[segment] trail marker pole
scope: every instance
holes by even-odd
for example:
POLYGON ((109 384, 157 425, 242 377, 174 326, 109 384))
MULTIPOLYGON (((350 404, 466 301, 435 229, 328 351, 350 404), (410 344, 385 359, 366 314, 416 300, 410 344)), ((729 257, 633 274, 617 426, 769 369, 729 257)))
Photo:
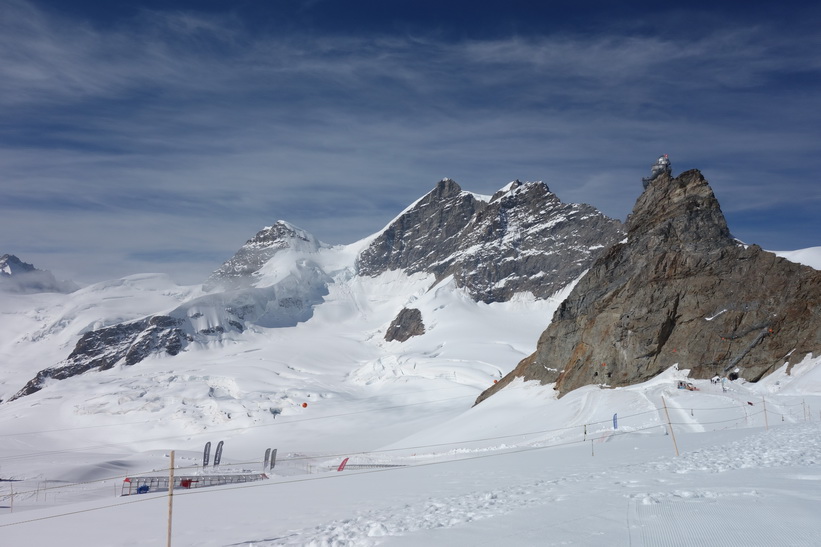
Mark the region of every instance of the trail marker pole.
POLYGON ((175 451, 172 450, 170 454, 169 486, 168 509, 167 541, 167 547, 171 547, 172 523, 173 496, 174 482, 174 469, 175 451))
POLYGON ((765 425, 765 430, 768 431, 768 420, 766 406, 766 402, 763 396, 762 399, 763 409, 765 425))
POLYGON ((677 444, 672 426, 670 419, 668 410, 665 401, 663 397, 661 397, 668 425, 669 430, 674 446, 675 451, 677 458, 679 455, 679 451, 677 447, 677 444))

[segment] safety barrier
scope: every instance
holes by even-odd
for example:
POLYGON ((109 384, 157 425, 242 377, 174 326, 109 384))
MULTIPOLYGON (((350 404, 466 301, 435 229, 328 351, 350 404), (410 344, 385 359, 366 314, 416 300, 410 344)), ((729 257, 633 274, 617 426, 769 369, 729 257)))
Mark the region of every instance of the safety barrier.
MULTIPOLYGON (((174 489, 182 488, 188 489, 222 485, 252 482, 269 478, 266 474, 211 474, 207 475, 183 475, 174 477, 174 489)), ((144 476, 126 477, 122 485, 121 496, 169 490, 169 475, 157 476, 144 476)))

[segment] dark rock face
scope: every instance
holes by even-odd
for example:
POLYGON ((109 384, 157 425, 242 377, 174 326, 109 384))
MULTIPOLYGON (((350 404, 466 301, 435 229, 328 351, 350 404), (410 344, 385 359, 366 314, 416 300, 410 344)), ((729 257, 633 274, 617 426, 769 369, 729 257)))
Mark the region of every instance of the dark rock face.
POLYGON ((737 372, 753 382, 787 362, 795 364, 808 354, 821 352, 821 272, 777 257, 755 245, 746 248, 732 239, 718 203, 708 183, 696 169, 672 178, 665 174, 652 181, 637 202, 627 224, 628 242, 616 244, 599 258, 554 315, 553 321, 539 339, 536 352, 521 362, 516 369, 479 397, 477 403, 517 378, 555 384, 561 395, 586 384, 628 385, 648 380, 674 364, 689 369, 696 379, 737 372))
POLYGON ((119 363, 129 366, 136 364, 152 354, 163 351, 170 355, 176 355, 185 347, 190 340, 181 329, 182 320, 166 316, 155 316, 135 322, 115 325, 89 332, 82 336, 67 359, 54 367, 43 369, 16 394, 10 400, 40 391, 48 379, 61 380, 92 370, 107 370, 119 363))
POLYGON ((477 212, 484 209, 486 204, 468 193, 462 191, 457 183, 448 178, 439 182, 435 189, 425 196, 411 209, 397 219, 366 249, 361 254, 357 263, 358 272, 362 275, 375 276, 389 270, 402 269, 412 273, 423 271, 440 257, 448 256, 459 249, 458 235, 471 221, 477 212))
POLYGON ((402 269, 409 273, 428 272, 435 274, 437 281, 453 274, 458 285, 467 289, 474 299, 488 303, 508 300, 517 292, 530 291, 539 298, 548 297, 580 275, 602 251, 623 237, 623 228, 619 221, 607 218, 591 206, 563 203, 542 183, 523 183, 516 181, 485 202, 462 190, 453 180, 445 179, 430 193, 394 222, 359 256, 357 267, 360 275, 374 276, 389 270, 402 269))
POLYGON ((21 261, 16 255, 5 254, 0 257, 0 277, 11 277, 17 275, 22 275, 36 271, 36 268, 31 264, 21 261))
POLYGON ((50 271, 37 269, 31 264, 24 262, 14 255, 6 254, 0 257, 0 291, 11 293, 35 293, 48 292, 71 293, 79 288, 75 283, 68 281, 58 281, 50 271))
POLYGON ((403 308, 389 326, 385 336, 385 341, 395 341, 404 342, 414 336, 425 334, 425 329, 420 310, 413 308, 403 308))

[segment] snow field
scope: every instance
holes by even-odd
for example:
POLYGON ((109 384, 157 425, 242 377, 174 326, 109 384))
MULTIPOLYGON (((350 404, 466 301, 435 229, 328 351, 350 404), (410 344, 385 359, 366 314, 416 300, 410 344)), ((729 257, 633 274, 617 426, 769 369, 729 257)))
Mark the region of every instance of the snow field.
MULTIPOLYGON (((644 385, 618 389, 582 388, 557 401, 549 387, 519 382, 478 406, 382 450, 330 455, 281 452, 271 480, 257 486, 289 485, 297 499, 313 494, 299 492, 296 485, 343 478, 376 476, 387 481, 395 473, 423 473, 417 480, 442 494, 432 497, 403 483, 387 499, 399 497, 398 506, 384 507, 367 498, 357 507, 340 500, 344 508, 355 513, 325 522, 288 530, 286 535, 251 540, 247 545, 370 545, 396 538, 433 534, 432 544, 451 544, 433 532, 467 534, 463 527, 505 515, 530 511, 544 504, 580 499, 575 510, 588 505, 587 495, 602 488, 600 483, 612 470, 615 446, 627 459, 620 487, 629 489, 629 505, 619 513, 628 516, 627 539, 637 545, 678 545, 673 538, 701 538, 669 529, 684 512, 696 524, 725 510, 678 506, 685 502, 728 503, 735 510, 754 511, 761 494, 755 490, 696 488, 685 479, 672 479, 668 476, 702 475, 786 467, 798 469, 790 475, 797 486, 818 485, 820 460, 818 426, 787 413, 775 420, 772 431, 761 431, 763 408, 742 422, 738 409, 749 407, 745 400, 771 387, 734 382, 727 393, 707 382, 696 382, 703 390, 695 392, 674 389, 677 378, 686 377, 686 371, 671 370, 644 385), (529 480, 543 471, 540 463, 512 474, 499 471, 521 460, 531 462, 560 453, 561 479, 529 480), (671 419, 683 456, 672 458, 673 446, 659 409, 650 402, 662 395, 674 411, 671 419), (355 464, 399 464, 408 467, 355 471, 355 464), (646 474, 669 477, 635 492, 646 474), (569 496, 566 485, 586 482, 588 491, 569 496), (351 468, 340 475, 331 470, 349 455, 351 468), (452 472, 460 478, 448 477, 450 466, 463 466, 477 472, 452 472), (619 411, 619 431, 612 431, 612 410, 619 411), (436 490, 445 475, 450 489, 436 490), (500 474, 509 479, 498 484, 495 477, 500 474), (583 481, 573 469, 588 474, 583 481), (646 508, 657 503, 673 507, 646 508), (417 498, 405 497, 410 490, 417 498)), ((124 475, 162 471, 167 464, 167 452, 120 455, 69 454, 59 451, 51 456, 51 471, 19 483, 14 521, 22 515, 65 514, 77 506, 104 507, 110 505, 124 475)), ((819 360, 811 359, 792 369, 796 375, 775 380, 783 392, 798 391, 796 384, 815 377, 819 360)), ((779 409, 802 407, 802 419, 814 417, 804 410, 808 396, 768 395, 776 419, 779 409)), ((177 459, 179 468, 199 464, 198 452, 182 452, 177 459)), ((259 461, 230 462, 225 469, 258 471, 259 461)), ((600 507, 599 517, 582 517, 597 522, 616 508, 596 502, 590 507, 600 507)), ((334 428, 335 419, 314 419, 316 430, 334 428)), ((6 452, 1 469, 15 467, 15 456, 6 452)), ((384 410, 395 419, 402 417, 406 407, 384 410)), ((617 521, 610 524, 624 535, 624 523, 617 521)), ((805 524, 797 532, 799 539, 809 533, 805 524)), ((356 440, 361 443, 367 434, 360 429, 356 440)), ((22 454, 27 465, 32 463, 32 454, 22 454)), ((614 496, 613 488, 607 487, 603 496, 614 496)), ((201 538, 184 544, 204 544, 201 538)))
MULTIPOLYGON (((260 472, 265 448, 278 448, 277 465, 269 480, 243 485, 175 491, 174 545, 814 545, 821 528, 817 522, 821 404, 821 358, 810 356, 754 385, 739 380, 723 386, 696 380, 697 392, 675 389, 688 372, 675 366, 646 384, 615 389, 590 385, 558 399, 551 387, 517 381, 475 408, 476 396, 530 354, 564 293, 543 302, 524 294, 504 304, 474 303, 447 278, 434 286, 432 277, 389 272, 373 279, 351 276, 345 247, 322 255, 322 267, 336 278, 309 321, 289 328, 254 328, 206 348, 193 347, 176 357, 156 356, 136 365, 83 375, 54 384, 0 409, 0 476, 21 482, 0 482, 0 543, 7 545, 91 545, 155 545, 164 543, 167 499, 163 492, 119 497, 124 476, 167 473, 170 451, 175 450, 178 473, 203 473, 200 460, 204 443, 225 440, 222 471, 260 472), (388 325, 402 307, 420 308, 427 332, 404 343, 383 341, 388 325), (346 472, 334 471, 344 458, 350 458, 346 472), (671 426, 681 457, 675 457, 671 426)), ((143 306, 174 308, 195 296, 149 275, 97 288, 62 309, 44 296, 36 313, 17 302, 3 310, 2 321, 16 336, 0 345, 12 362, 2 378, 4 393, 15 392, 31 374, 29 359, 63 358, 97 305, 111 306, 113 317, 136 317, 143 306)))
MULTIPOLYGON (((817 512, 821 507, 821 495, 817 488, 821 475, 821 426, 818 422, 782 425, 768 431, 748 428, 729 432, 683 433, 681 443, 694 448, 674 458, 671 443, 664 435, 619 435, 590 453, 587 444, 513 452, 401 468, 324 473, 307 477, 278 478, 242 486, 176 492, 174 538, 177 545, 500 545, 594 545, 608 542, 617 545, 814 545, 819 531, 817 512)), ((5 516, 0 522, 0 533, 12 541, 25 538, 39 545, 59 544, 64 518, 79 526, 77 545, 151 545, 164 538, 165 495, 150 495, 76 503, 72 515, 51 519, 52 510, 42 508, 5 516)))

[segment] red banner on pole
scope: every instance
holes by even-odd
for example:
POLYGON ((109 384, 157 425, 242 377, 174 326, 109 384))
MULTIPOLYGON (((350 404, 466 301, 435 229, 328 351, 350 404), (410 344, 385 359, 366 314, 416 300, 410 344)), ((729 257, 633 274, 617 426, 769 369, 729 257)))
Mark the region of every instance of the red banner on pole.
POLYGON ((349 459, 349 458, 346 457, 341 463, 339 466, 337 471, 339 472, 343 471, 349 459))

